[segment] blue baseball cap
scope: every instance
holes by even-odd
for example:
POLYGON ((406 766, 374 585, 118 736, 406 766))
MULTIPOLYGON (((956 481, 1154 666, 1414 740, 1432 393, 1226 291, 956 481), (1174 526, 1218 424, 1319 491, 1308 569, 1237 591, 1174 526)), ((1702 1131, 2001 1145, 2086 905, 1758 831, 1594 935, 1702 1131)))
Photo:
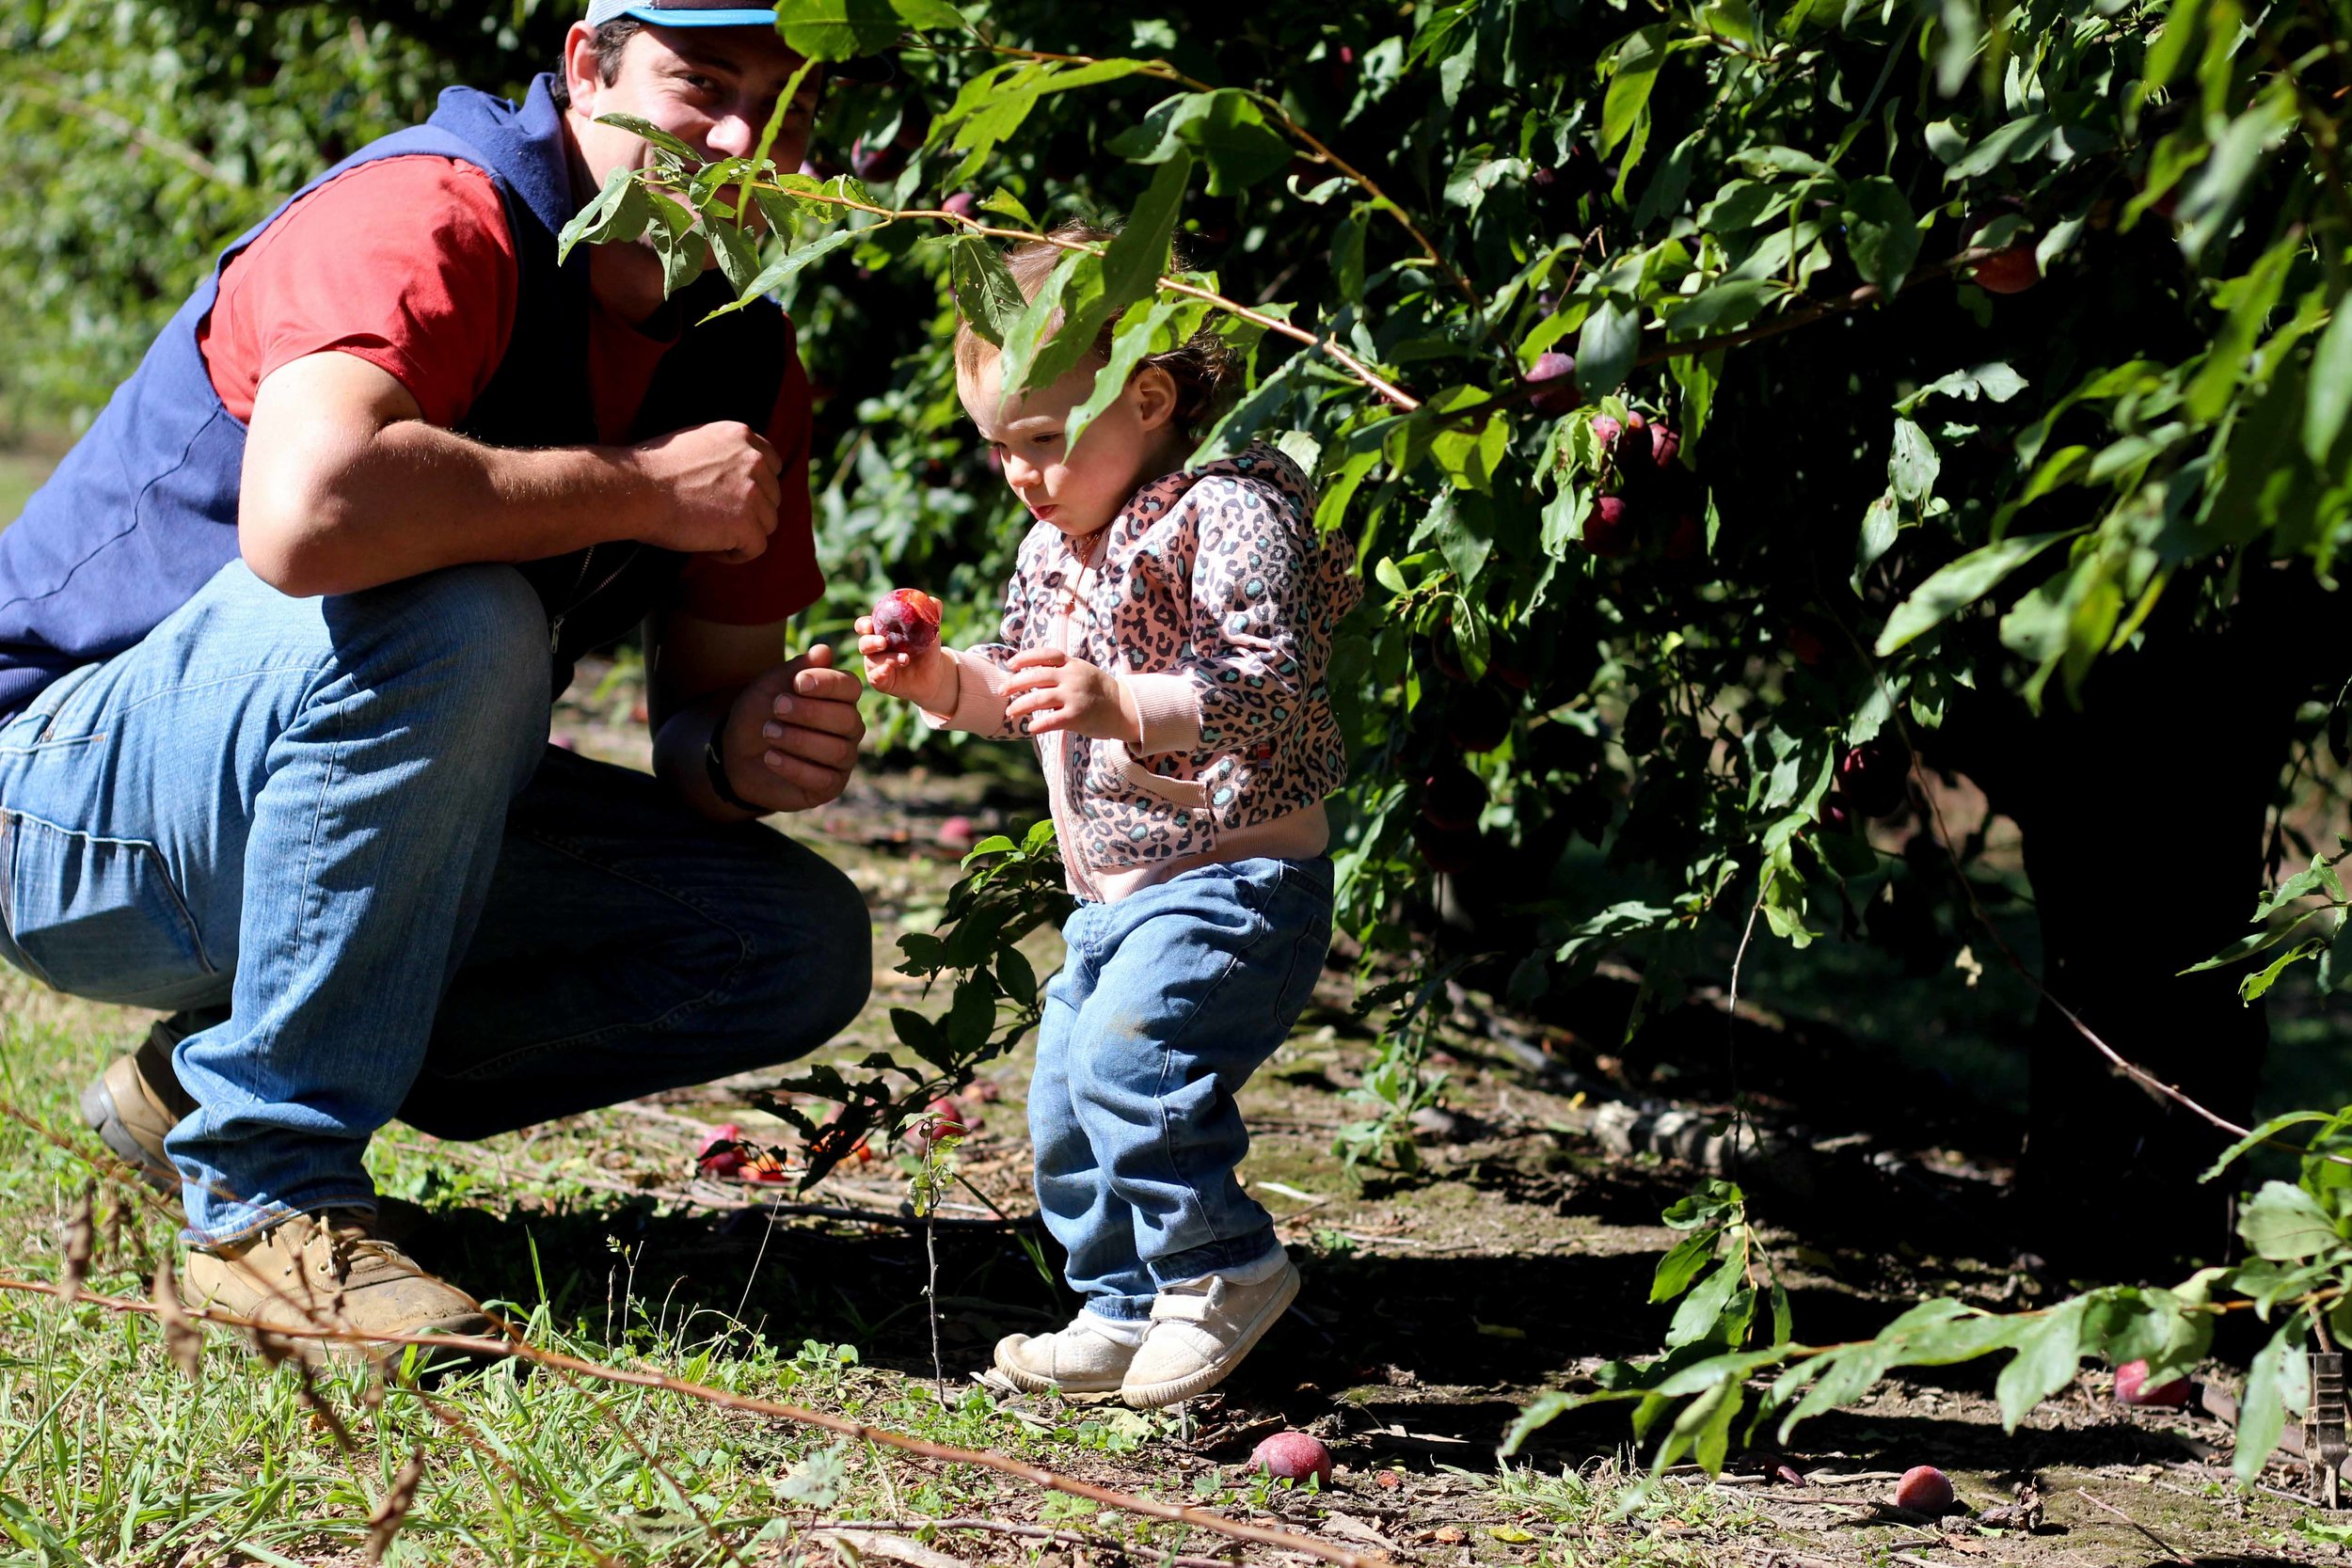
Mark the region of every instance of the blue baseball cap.
MULTIPOLYGON (((660 26, 689 27, 777 26, 777 12, 771 8, 744 7, 723 0, 589 0, 584 21, 592 27, 625 18, 660 26)), ((866 55, 826 63, 826 78, 870 84, 885 83, 894 79, 895 70, 887 55, 866 55)))
POLYGON ((593 26, 627 17, 656 25, 703 27, 758 25, 772 28, 776 24, 776 11, 771 8, 747 8, 716 0, 590 0, 584 21, 593 26))

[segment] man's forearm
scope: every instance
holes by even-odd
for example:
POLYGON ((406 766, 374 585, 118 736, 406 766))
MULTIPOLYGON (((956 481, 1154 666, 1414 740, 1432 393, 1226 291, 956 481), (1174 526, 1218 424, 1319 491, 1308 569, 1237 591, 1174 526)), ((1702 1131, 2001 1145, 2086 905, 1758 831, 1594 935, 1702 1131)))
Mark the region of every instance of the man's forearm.
POLYGON ((273 475, 248 458, 239 533, 246 558, 257 574, 290 594, 348 594, 454 564, 532 561, 641 533, 658 498, 655 487, 632 467, 629 449, 591 447, 519 450, 494 448, 414 419, 371 431, 346 428, 319 434, 343 450, 273 475))

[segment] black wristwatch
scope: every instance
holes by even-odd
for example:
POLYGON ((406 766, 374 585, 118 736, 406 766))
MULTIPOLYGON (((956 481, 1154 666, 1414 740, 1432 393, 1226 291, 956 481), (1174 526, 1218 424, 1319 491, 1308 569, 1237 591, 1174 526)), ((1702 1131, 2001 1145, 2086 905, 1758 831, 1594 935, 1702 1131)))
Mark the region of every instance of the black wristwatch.
POLYGON ((707 737, 703 754, 708 780, 712 790, 722 801, 737 809, 761 816, 767 816, 769 809, 742 798, 731 784, 721 742, 725 721, 723 716, 712 727, 707 737))

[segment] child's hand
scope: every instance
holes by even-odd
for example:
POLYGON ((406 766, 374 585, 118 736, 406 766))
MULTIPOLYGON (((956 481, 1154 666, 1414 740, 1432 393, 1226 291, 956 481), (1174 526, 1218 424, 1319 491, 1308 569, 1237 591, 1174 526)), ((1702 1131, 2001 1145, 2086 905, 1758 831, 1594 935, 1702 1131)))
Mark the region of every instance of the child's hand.
POLYGON ((935 643, 918 653, 889 652, 889 641, 876 630, 872 616, 861 616, 855 620, 859 651, 866 662, 867 681, 875 689, 939 714, 951 713, 957 705, 961 679, 955 661, 944 647, 935 643))
POLYGON ((1140 721, 1126 688, 1099 667, 1054 649, 1038 648, 1022 651, 1009 661, 1015 673, 1003 689, 1009 700, 1005 711, 1008 721, 1028 721, 1025 731, 1033 736, 1060 730, 1103 739, 1139 740, 1140 721))

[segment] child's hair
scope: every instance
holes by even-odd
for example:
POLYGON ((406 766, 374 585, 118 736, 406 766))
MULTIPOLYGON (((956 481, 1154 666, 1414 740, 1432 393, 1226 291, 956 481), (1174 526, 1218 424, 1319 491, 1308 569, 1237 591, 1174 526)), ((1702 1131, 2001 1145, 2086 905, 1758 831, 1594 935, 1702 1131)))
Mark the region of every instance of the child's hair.
MULTIPOLYGON (((1176 422, 1186 435, 1200 436, 1223 401, 1232 375, 1232 356, 1224 340, 1204 326, 1173 349, 1145 356, 1136 369, 1155 365, 1168 373, 1177 388, 1176 422)), ((1115 238, 1115 231, 1084 223, 1071 223, 1049 231, 1049 239, 1065 242, 1063 246, 1039 240, 1021 243, 1007 253, 1005 261, 1025 299, 1034 299, 1071 244, 1102 245, 1115 238)), ((999 350, 974 331, 968 320, 960 319, 954 341, 954 357, 959 375, 971 376, 999 350)), ((1104 325, 1091 350, 1098 358, 1109 358, 1117 324, 1116 316, 1104 325)), ((1171 256, 1171 270, 1186 270, 1181 254, 1171 256)))

